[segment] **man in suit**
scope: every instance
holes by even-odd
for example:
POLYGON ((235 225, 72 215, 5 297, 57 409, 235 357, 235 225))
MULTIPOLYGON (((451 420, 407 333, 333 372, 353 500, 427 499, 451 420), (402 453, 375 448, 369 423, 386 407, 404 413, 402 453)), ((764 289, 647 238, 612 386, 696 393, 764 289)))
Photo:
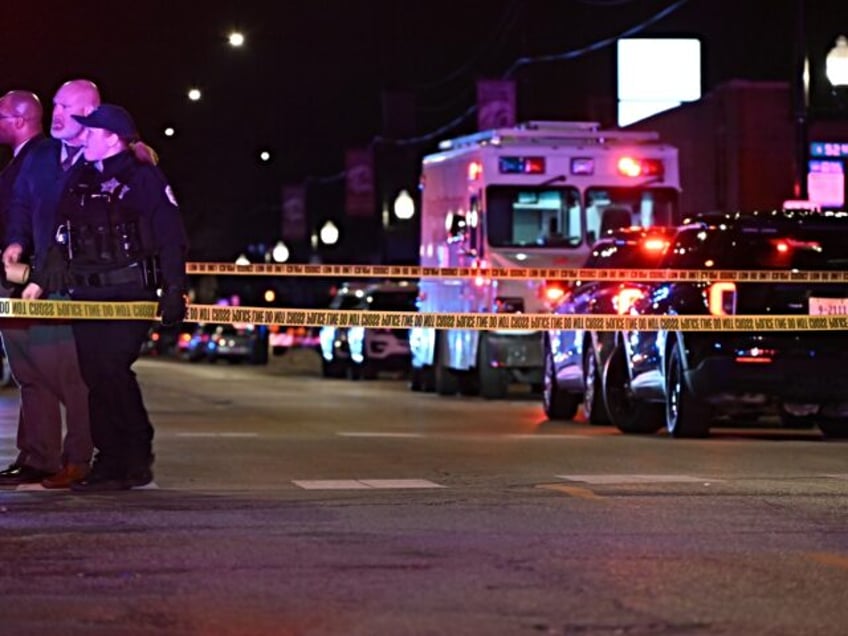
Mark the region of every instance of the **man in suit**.
MULTIPOLYGON (((21 388, 21 414, 18 433, 18 457, 10 467, 0 472, 0 485, 39 483, 48 488, 64 488, 88 475, 93 447, 90 433, 88 391, 80 373, 75 343, 70 325, 49 321, 22 324, 0 323, 5 347, 13 374, 21 388), (67 434, 62 444, 62 420, 60 403, 65 405, 67 434)), ((0 178, 0 217, 5 223, 3 266, 29 261, 34 268, 43 267, 46 248, 55 230, 55 214, 59 199, 76 162, 81 163, 83 128, 71 116, 89 114, 100 104, 99 92, 94 84, 84 80, 75 80, 61 85, 54 99, 50 140, 42 136, 42 109, 37 97, 27 91, 11 91, 0 98, 0 142, 14 148, 15 156, 0 178)))

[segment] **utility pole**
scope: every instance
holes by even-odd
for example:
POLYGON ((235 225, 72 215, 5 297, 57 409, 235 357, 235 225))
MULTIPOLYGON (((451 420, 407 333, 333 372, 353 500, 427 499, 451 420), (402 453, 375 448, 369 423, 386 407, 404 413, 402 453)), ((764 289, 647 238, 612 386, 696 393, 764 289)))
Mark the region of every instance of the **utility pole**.
POLYGON ((807 162, 809 139, 808 130, 809 126, 808 117, 809 110, 808 65, 806 39, 805 0, 797 0, 797 8, 794 77, 793 81, 794 113, 796 146, 795 161, 796 165, 794 191, 795 197, 804 201, 808 198, 807 179, 807 162))

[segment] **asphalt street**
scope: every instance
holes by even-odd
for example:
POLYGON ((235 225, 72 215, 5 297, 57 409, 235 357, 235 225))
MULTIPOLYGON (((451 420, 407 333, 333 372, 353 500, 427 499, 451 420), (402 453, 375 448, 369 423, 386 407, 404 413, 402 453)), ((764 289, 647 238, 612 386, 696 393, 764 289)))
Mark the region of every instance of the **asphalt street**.
MULTIPOLYGON (((321 379, 314 353, 300 350, 274 360, 268 368, 143 360, 136 366, 157 431, 155 487, 137 491, 82 496, 23 487, 0 489, 0 634, 233 634, 403 635, 494 634, 654 635, 659 634, 844 634, 848 623, 845 590, 848 585, 848 444, 823 441, 817 430, 717 429, 708 440, 673 440, 664 435, 628 438, 607 427, 545 421, 538 397, 516 390, 506 402, 410 393, 403 381, 386 375, 373 383, 321 379)), ((0 392, 0 463, 14 458, 17 392, 11 388, 0 392)))

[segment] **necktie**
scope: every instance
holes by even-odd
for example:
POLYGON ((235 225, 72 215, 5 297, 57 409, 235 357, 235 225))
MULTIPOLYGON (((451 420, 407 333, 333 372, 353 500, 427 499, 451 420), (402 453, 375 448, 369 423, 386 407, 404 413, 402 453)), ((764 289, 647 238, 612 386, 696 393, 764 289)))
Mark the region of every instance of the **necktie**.
POLYGON ((80 146, 75 146, 65 145, 66 155, 65 159, 61 161, 61 166, 63 171, 68 171, 72 167, 75 157, 79 151, 80 146))

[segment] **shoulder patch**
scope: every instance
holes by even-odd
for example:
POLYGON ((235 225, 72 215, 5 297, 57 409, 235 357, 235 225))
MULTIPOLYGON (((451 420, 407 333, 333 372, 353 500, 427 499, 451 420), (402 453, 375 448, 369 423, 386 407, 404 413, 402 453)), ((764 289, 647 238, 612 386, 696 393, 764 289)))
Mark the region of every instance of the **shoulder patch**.
POLYGON ((165 189, 165 194, 170 203, 176 207, 178 207, 178 205, 172 190, 169 184, 166 184, 165 189))

